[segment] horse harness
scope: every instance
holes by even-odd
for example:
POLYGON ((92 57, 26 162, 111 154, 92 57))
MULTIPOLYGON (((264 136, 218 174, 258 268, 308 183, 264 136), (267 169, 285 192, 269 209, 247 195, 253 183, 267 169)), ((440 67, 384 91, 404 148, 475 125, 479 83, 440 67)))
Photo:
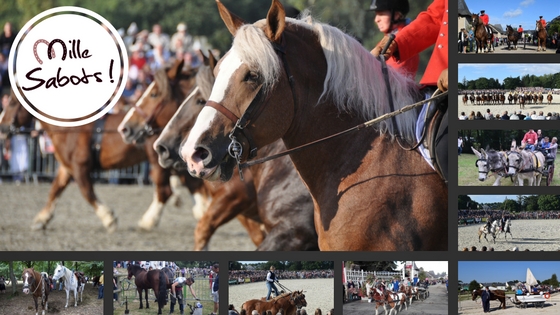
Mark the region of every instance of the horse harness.
MULTIPOLYGON (((538 164, 540 164, 540 162, 533 151, 531 153, 530 168, 520 168, 523 166, 511 165, 509 163, 509 157, 508 160, 508 167, 515 169, 517 173, 523 173, 534 172, 543 173, 538 169, 543 166, 538 164)), ((510 151, 509 154, 515 154, 519 157, 520 165, 523 160, 521 153, 520 153, 516 151, 510 151)))

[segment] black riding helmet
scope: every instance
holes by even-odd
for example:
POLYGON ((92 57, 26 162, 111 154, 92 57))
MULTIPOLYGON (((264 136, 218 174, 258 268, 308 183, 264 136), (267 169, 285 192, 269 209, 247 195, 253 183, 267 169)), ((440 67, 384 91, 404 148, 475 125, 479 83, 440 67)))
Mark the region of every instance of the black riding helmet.
POLYGON ((390 11, 392 20, 391 21, 391 29, 394 23, 398 23, 399 22, 404 21, 404 17, 408 14, 409 10, 409 4, 408 0, 372 0, 369 11, 390 11), (393 20, 394 13, 398 11, 402 13, 403 19, 399 20, 393 20))
POLYGON ((369 10, 374 11, 382 11, 386 10, 393 11, 398 11, 402 13, 403 15, 407 15, 409 11, 409 4, 408 0, 373 0, 370 6, 369 10))

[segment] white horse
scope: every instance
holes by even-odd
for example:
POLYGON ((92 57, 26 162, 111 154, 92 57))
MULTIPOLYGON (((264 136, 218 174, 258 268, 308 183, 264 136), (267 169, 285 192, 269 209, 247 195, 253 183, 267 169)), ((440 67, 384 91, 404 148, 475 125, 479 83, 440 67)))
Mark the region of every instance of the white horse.
POLYGON ((542 178, 542 172, 545 166, 545 159, 543 154, 539 151, 533 152, 526 150, 521 150, 517 148, 516 141, 512 140, 511 151, 507 152, 508 162, 508 175, 517 176, 519 186, 523 186, 524 181, 526 178, 528 182, 528 186, 539 186, 542 178))
POLYGON ((75 303, 74 307, 77 307, 77 295, 78 291, 79 283, 77 278, 71 270, 61 265, 57 265, 53 275, 53 280, 56 281, 60 279, 60 278, 64 278, 64 285, 66 292, 66 303, 65 308, 68 308, 68 303, 70 291, 74 291, 75 303))
POLYGON ((495 240, 498 229, 498 220, 494 220, 491 224, 484 224, 486 225, 480 227, 478 233, 479 239, 479 243, 481 240, 481 236, 484 234, 485 239, 488 241, 487 236, 487 234, 491 234, 493 238, 495 244, 495 240))
POLYGON ((510 234, 512 239, 513 239, 513 236, 510 229, 511 225, 510 219, 507 219, 502 228, 500 232, 500 235, 502 231, 503 232, 505 233, 505 238, 507 241, 507 233, 509 233, 510 234))
POLYGON ((506 175, 506 155, 502 152, 498 152, 492 149, 486 151, 482 148, 480 152, 473 147, 470 147, 477 157, 475 165, 478 169, 478 179, 482 182, 486 180, 489 175, 487 174, 491 173, 495 175, 496 179, 493 186, 500 186, 502 178, 506 175))

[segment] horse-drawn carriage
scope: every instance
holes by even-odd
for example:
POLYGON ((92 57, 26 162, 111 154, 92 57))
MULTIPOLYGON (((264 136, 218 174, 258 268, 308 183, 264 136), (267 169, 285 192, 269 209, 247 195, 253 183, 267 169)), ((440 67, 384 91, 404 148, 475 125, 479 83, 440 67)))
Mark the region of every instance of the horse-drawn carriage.
POLYGON ((539 307, 543 308, 545 303, 550 296, 549 293, 541 293, 537 295, 515 295, 514 297, 510 297, 511 302, 514 303, 517 308, 526 308, 531 304, 535 306, 536 307, 534 308, 539 307))

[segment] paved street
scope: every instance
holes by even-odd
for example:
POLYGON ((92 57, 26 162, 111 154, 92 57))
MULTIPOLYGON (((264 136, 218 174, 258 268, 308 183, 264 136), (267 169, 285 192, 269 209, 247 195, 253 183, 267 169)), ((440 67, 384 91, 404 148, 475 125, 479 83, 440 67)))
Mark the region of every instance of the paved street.
MULTIPOLYGON (((429 289, 430 295, 426 300, 422 301, 414 300, 411 306, 410 304, 407 311, 405 308, 398 314, 409 315, 444 315, 448 314, 448 297, 445 285, 441 285, 430 286, 429 289)), ((375 303, 369 303, 365 300, 343 304, 343 314, 348 315, 370 315, 375 314, 375 303)), ((387 315, 381 306, 379 309, 379 315, 387 315)))

